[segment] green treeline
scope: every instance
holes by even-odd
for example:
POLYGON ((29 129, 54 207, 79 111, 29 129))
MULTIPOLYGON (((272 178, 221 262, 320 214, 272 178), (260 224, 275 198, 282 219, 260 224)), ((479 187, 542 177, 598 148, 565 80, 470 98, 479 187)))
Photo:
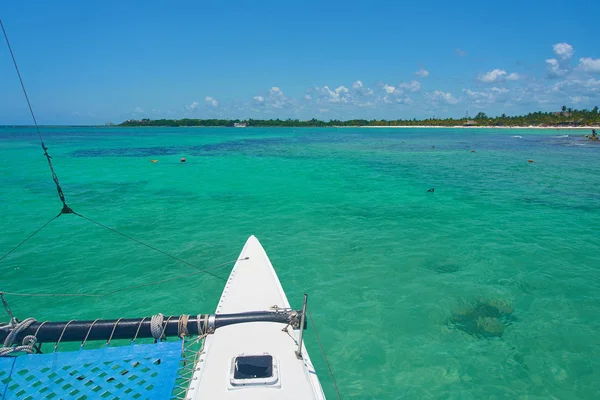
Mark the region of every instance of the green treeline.
POLYGON ((595 126, 600 125, 600 115, 598 105, 591 110, 584 109, 578 110, 563 106, 560 112, 536 112, 518 116, 508 116, 504 114, 496 117, 488 117, 484 112, 480 112, 472 119, 464 118, 456 119, 452 118, 442 119, 433 118, 420 120, 414 119, 410 120, 376 120, 356 119, 344 121, 338 120, 323 121, 314 119, 303 121, 296 119, 288 119, 284 120, 278 119, 263 120, 253 119, 242 120, 236 119, 232 120, 226 119, 184 119, 176 120, 166 119, 152 120, 148 119, 136 120, 130 120, 123 122, 118 126, 132 126, 191 127, 195 126, 204 127, 233 127, 235 123, 245 123, 250 127, 339 127, 378 126, 457 126, 461 125, 474 126, 547 126, 551 127, 560 126, 595 126))

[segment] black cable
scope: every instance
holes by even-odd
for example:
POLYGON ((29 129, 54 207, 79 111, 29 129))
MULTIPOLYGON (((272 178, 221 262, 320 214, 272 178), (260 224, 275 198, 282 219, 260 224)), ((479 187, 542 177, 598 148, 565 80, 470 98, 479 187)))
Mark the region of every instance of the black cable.
POLYGON ((42 230, 61 215, 62 215, 62 211, 61 213, 54 217, 43 225, 43 226, 38 229, 32 233, 26 238, 16 246, 5 254, 5 255, 0 258, 0 262, 26 242, 42 230))
POLYGON ((18 245, 3 256, 0 260, 1 261, 49 224, 51 222, 59 216, 63 214, 68 214, 72 213, 97 225, 113 232, 144 246, 198 270, 206 273, 226 282, 226 279, 207 271, 181 259, 147 244, 96 221, 75 212, 67 205, 64 194, 52 164, 51 157, 48 152, 44 142, 30 101, 17 63, 5 29, 1 19, 0 24, 15 68, 35 126, 37 132, 39 137, 42 148, 47 159, 52 176, 53 181, 55 182, 58 194, 63 206, 61 212, 55 217, 29 236, 18 245))
POLYGON ((307 313, 311 322, 311 325, 315 334, 316 338, 321 350, 321 352, 328 368, 331 379, 336 391, 337 397, 337 398, 341 400, 341 396, 335 379, 333 373, 322 344, 319 337, 316 326, 315 325, 311 314, 309 309, 307 307, 307 313))
POLYGON ((61 213, 72 213, 73 211, 66 203, 65 197, 59 182, 58 177, 55 172, 51 161, 51 157, 48 153, 47 148, 44 143, 34 112, 32 107, 15 57, 2 21, 0 19, 0 24, 10 53, 25 97, 34 123, 37 132, 39 137, 42 148, 47 159, 52 176, 52 178, 56 185, 58 194, 63 206, 61 213))
POLYGON ((221 277, 205 269, 203 269, 177 257, 159 249, 145 243, 128 235, 107 226, 103 224, 76 212, 72 213, 82 218, 99 226, 124 237, 139 244, 171 258, 182 263, 198 270, 206 273, 210 275, 223 281, 227 281, 227 279, 221 277))
MULTIPOLYGON (((214 269, 234 262, 248 260, 249 256, 245 258, 238 259, 218 264, 201 271, 194 272, 187 274, 141 284, 133 285, 120 288, 109 292, 99 293, 36 293, 14 292, 0 291, 0 298, 5 302, 3 295, 27 297, 105 297, 113 295, 117 293, 150 286, 172 281, 200 274, 209 269, 214 269)), ((8 306, 6 303, 7 312, 9 312, 8 306)))

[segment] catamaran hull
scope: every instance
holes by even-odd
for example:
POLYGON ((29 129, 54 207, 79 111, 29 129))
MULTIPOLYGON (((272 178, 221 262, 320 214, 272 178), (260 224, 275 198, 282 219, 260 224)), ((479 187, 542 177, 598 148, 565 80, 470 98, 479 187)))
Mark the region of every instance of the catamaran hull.
MULTIPOLYGON (((299 332, 280 323, 270 322, 252 322, 224 327, 207 336, 199 356, 188 390, 186 398, 191 400, 202 399, 259 399, 263 400, 278 399, 326 399, 305 346, 302 344, 301 357, 297 356, 299 332)), ((264 310, 289 309, 290 305, 277 276, 267 255, 256 237, 251 236, 247 241, 229 277, 216 310, 216 314, 225 314, 264 310)))

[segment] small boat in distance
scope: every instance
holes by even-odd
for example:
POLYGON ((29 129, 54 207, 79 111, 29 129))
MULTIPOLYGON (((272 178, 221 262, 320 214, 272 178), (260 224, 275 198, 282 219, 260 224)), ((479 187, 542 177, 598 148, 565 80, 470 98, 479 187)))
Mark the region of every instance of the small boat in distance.
MULTIPOLYGON (((165 399, 184 398, 188 400, 211 399, 280 400, 325 400, 325 395, 303 340, 307 322, 307 295, 305 293, 301 310, 292 309, 276 273, 263 247, 255 236, 249 236, 227 280, 209 270, 227 263, 203 269, 75 212, 67 204, 34 114, 1 19, 0 27, 3 32, 37 132, 63 207, 60 213, 3 256, 2 260, 62 214, 72 214, 198 270, 193 273, 125 287, 104 293, 22 293, 0 291, 0 302, 8 315, 9 322, 0 321, 0 392, 3 399, 34 399, 38 398, 75 399, 165 399), (70 319, 62 322, 38 321, 32 317, 20 320, 13 315, 4 296, 73 297, 101 298, 123 292, 195 275, 201 271, 226 282, 215 312, 172 315, 155 314, 150 317, 83 320, 70 319), (81 342, 78 350, 57 351, 61 342, 81 342), (85 349, 85 343, 104 340, 106 345, 85 349), (43 343, 54 343, 53 350, 42 352, 43 343), (137 339, 149 341, 136 344, 137 339)), ((183 292, 171 293, 173 301, 189 304, 183 292)), ((238 121, 233 127, 246 127, 247 123, 238 121)), ((323 356, 323 349, 313 326, 323 356)))

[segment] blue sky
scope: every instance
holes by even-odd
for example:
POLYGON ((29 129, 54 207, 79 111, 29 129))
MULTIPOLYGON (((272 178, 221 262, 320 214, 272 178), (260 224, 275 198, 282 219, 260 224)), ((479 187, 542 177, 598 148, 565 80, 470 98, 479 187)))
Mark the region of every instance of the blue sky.
MULTIPOLYGON (((600 103, 600 46, 598 42, 600 1, 551 1, 456 2, 423 0, 418 2, 348 1, 291 2, 279 1, 80 1, 21 1, 0 5, 0 15, 7 30, 40 124, 93 124, 143 118, 317 118, 321 119, 458 117, 483 111, 490 115, 557 110, 562 104, 575 108, 590 108, 600 103)), ((31 120, 5 43, 1 43, 0 56, 0 124, 29 124, 31 120)))

